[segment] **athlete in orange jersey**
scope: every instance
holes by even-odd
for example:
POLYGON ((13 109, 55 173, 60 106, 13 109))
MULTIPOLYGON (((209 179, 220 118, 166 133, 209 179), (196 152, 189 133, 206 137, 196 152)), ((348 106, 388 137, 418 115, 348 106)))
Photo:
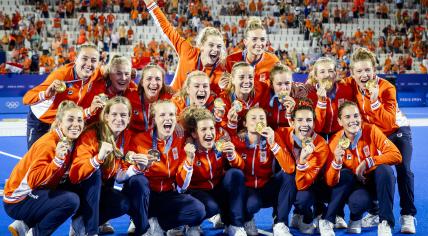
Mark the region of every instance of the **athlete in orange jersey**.
POLYGON ((234 145, 224 137, 220 137, 221 144, 216 143, 217 135, 214 116, 206 108, 190 107, 185 110, 183 115, 185 127, 193 141, 187 144, 184 148, 187 154, 187 158, 180 168, 180 173, 181 177, 178 181, 179 185, 182 185, 181 191, 186 191, 203 203, 205 207, 206 214, 205 218, 209 218, 219 213, 221 208, 221 212, 228 212, 222 220, 228 227, 228 231, 229 235, 235 235, 234 232, 240 231, 244 233, 243 210, 245 198, 244 175, 242 171, 244 167, 244 163, 240 156, 235 152, 234 145), (181 183, 181 182, 187 179, 187 182, 181 183), (190 179, 186 177, 190 174, 190 179))
POLYGON ((179 61, 174 79, 171 85, 173 89, 177 91, 181 89, 186 78, 187 74, 195 70, 200 70, 205 72, 209 76, 211 85, 213 91, 218 94, 221 90, 218 85, 224 70, 224 58, 227 56, 222 33, 214 27, 206 27, 199 32, 196 42, 196 47, 192 46, 190 42, 180 36, 176 29, 173 27, 164 14, 154 1, 150 0, 144 0, 149 11, 154 20, 160 27, 171 43, 179 56, 179 61))
POLYGON ((97 69, 99 58, 99 53, 95 45, 82 45, 75 62, 62 67, 52 72, 44 82, 30 90, 23 96, 23 104, 31 106, 27 118, 27 139, 28 149, 41 136, 48 131, 50 125, 54 120, 59 104, 64 100, 71 100, 75 102, 79 105, 84 97, 91 89, 93 84, 96 80, 101 79, 101 71, 97 69), (65 90, 61 91, 63 84, 65 81, 65 90))
POLYGON ((237 153, 244 159, 245 163, 244 173, 245 175, 245 185, 247 188, 245 219, 245 228, 247 235, 256 235, 257 231, 253 217, 262 207, 273 206, 277 217, 274 227, 275 234, 283 235, 289 233, 288 224, 288 214, 287 209, 292 206, 292 202, 288 200, 295 195, 295 194, 290 186, 294 185, 294 177, 283 171, 274 172, 275 166, 275 158, 284 159, 290 155, 275 142, 275 134, 272 128, 268 127, 266 114, 262 108, 251 108, 246 115, 244 124, 246 131, 237 136, 232 136, 232 141, 236 146, 237 153))
POLYGON ((53 125, 51 131, 42 136, 29 150, 14 168, 5 186, 3 199, 5 211, 11 218, 16 219, 9 227, 9 229, 13 235, 50 235, 64 222, 75 213, 79 206, 79 196, 71 191, 65 184, 72 159, 71 151, 73 150, 74 140, 78 138, 84 128, 83 109, 70 101, 63 101, 60 105, 53 125))
POLYGON ((351 86, 341 80, 341 78, 338 78, 336 72, 336 67, 335 62, 331 59, 323 56, 316 61, 313 67, 313 79, 306 81, 315 87, 317 98, 315 110, 316 117, 315 122, 315 132, 321 135, 329 142, 331 136, 339 130, 342 129, 338 123, 337 114, 338 108, 344 101, 352 101, 354 96, 354 92, 351 86))
MULTIPOLYGON (((300 232, 308 234, 313 233, 314 228, 312 223, 313 219, 312 204, 321 196, 318 194, 319 184, 319 174, 330 154, 330 152, 325 140, 319 135, 314 132, 314 126, 315 114, 312 107, 308 101, 300 101, 300 105, 292 112, 291 128, 280 128, 276 130, 276 136, 275 140, 281 148, 289 152, 290 155, 285 156, 286 158, 281 159, 277 158, 279 164, 284 171, 295 176, 295 182, 290 188, 294 189, 294 197, 289 199, 295 199, 295 203, 296 213, 301 215, 298 222, 300 232)), ((291 209, 292 202, 288 207, 286 212, 287 216, 291 209)))
MULTIPOLYGON (((351 83, 356 93, 356 99, 363 121, 377 126, 399 149, 402 156, 402 163, 396 165, 398 187, 400 198, 401 216, 400 220, 401 224, 401 232, 406 233, 416 233, 414 218, 417 212, 414 202, 414 175, 411 169, 411 161, 413 148, 411 138, 411 131, 408 120, 398 107, 396 97, 396 91, 395 87, 385 80, 376 76, 375 71, 376 59, 373 53, 364 48, 360 48, 355 51, 351 57, 351 75, 353 80, 349 79, 348 82, 351 83), (374 86, 367 86, 368 81, 374 82, 374 86)), ((376 214, 374 210, 371 215, 376 214)))
POLYGON ((242 119, 250 108, 255 107, 266 107, 268 102, 268 88, 266 84, 260 82, 254 81, 254 68, 249 64, 245 62, 238 62, 233 67, 231 75, 231 80, 228 89, 222 92, 220 95, 225 104, 225 110, 228 118, 222 123, 222 127, 229 131, 236 130, 234 132, 241 129, 243 121, 242 119))
POLYGON ((333 226, 336 216, 336 211, 338 207, 343 207, 346 201, 348 203, 351 214, 351 219, 349 232, 354 233, 361 233, 361 220, 364 212, 371 209, 373 201, 377 199, 379 202, 380 213, 379 216, 381 224, 378 225, 378 231, 380 235, 391 235, 391 229, 394 225, 393 202, 395 187, 395 178, 391 166, 400 163, 402 158, 396 146, 383 134, 381 130, 374 125, 368 124, 362 124, 362 119, 357 104, 350 102, 345 102, 339 108, 338 114, 339 124, 344 128, 334 135, 329 145, 332 154, 327 162, 325 175, 327 184, 334 187, 331 191, 331 197, 325 217, 319 224, 328 225, 331 227, 325 227, 326 231, 333 232, 333 226), (348 140, 347 145, 344 145, 344 140, 348 140))
POLYGON ((272 69, 270 73, 270 80, 271 87, 270 98, 269 103, 266 109, 268 116, 268 123, 274 130, 280 127, 290 127, 291 114, 294 109, 296 103, 294 98, 290 97, 292 90, 292 72, 288 66, 281 64, 276 64, 272 69))
POLYGON ((256 17, 251 17, 248 21, 244 33, 244 38, 245 50, 240 52, 235 53, 230 55, 226 58, 226 70, 231 72, 234 64, 241 61, 244 61, 250 64, 254 67, 255 81, 259 81, 264 83, 268 85, 271 84, 269 78, 271 69, 275 64, 279 62, 279 59, 273 54, 266 52, 267 36, 266 31, 260 19, 256 17))
POLYGON ((147 132, 154 127, 153 120, 150 116, 151 107, 153 103, 159 100, 167 100, 171 99, 173 95, 173 91, 165 82, 165 70, 157 64, 147 64, 143 69, 141 73, 142 77, 139 83, 138 88, 138 92, 140 100, 140 104, 137 107, 138 110, 136 114, 134 112, 134 117, 137 116, 139 117, 135 119, 131 122, 131 129, 138 131, 143 131, 147 132), (138 123, 142 120, 145 123, 138 123))
MULTIPOLYGON (((126 214, 130 215, 136 227, 135 233, 143 234, 149 229, 148 218, 148 206, 149 188, 147 178, 140 173, 149 166, 149 161, 147 157, 128 152, 129 143, 133 135, 127 128, 131 118, 132 108, 128 98, 117 96, 106 102, 100 116, 100 122, 93 125, 83 133, 81 137, 76 143, 73 162, 69 173, 71 182, 76 184, 90 177, 95 176, 99 180, 92 185, 95 189, 92 196, 98 196, 87 199, 85 203, 91 206, 91 217, 82 217, 85 224, 86 233, 90 235, 98 233, 98 226, 113 218, 126 214), (114 190, 114 181, 125 184, 122 191, 114 190)), ((72 224, 74 231, 77 232, 78 228, 78 224, 72 224)), ((78 217, 73 219, 77 221, 78 217)))
POLYGON ((180 184, 190 180, 177 181, 182 178, 179 172, 179 167, 186 159, 186 155, 183 149, 186 137, 177 135, 174 131, 176 124, 176 107, 172 102, 163 100, 153 104, 151 108, 151 115, 155 125, 151 132, 139 133, 132 140, 130 150, 140 154, 144 154, 155 160, 143 173, 148 178, 151 191, 149 205, 150 210, 149 215, 151 228, 153 234, 164 234, 163 230, 168 230, 183 225, 189 225, 188 233, 197 231, 197 226, 201 223, 205 216, 205 208, 203 204, 189 194, 181 194, 176 191, 176 188, 182 188, 180 184))

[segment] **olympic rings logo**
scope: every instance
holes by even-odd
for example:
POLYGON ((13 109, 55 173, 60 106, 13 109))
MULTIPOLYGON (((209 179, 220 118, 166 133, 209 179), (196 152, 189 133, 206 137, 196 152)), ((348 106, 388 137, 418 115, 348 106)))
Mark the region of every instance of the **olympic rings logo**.
POLYGON ((20 103, 17 101, 7 101, 5 104, 7 108, 11 109, 15 109, 19 107, 20 103))

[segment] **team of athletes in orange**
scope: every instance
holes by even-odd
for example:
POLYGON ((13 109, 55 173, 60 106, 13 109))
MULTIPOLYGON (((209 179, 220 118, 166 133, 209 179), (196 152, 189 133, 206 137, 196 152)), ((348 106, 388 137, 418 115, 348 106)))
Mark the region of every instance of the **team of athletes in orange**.
POLYGON ((28 151, 13 170, 4 190, 4 209, 15 220, 8 228, 15 235, 50 235, 71 216, 70 235, 93 235, 114 231, 108 220, 127 214, 132 219, 128 231, 137 235, 173 235, 180 231, 192 236, 201 235, 201 222, 210 217, 214 227, 225 227, 225 233, 238 236, 258 234, 254 216, 261 208, 273 207, 273 232, 275 236, 291 235, 289 227, 296 227, 304 234, 312 234, 317 230, 323 235, 334 235, 334 228, 346 228, 349 233, 361 233, 361 227, 378 226, 378 235, 392 235, 395 222, 393 208, 396 179, 392 167, 396 169, 401 211, 400 223, 402 233, 415 233, 414 218, 415 214, 413 176, 410 167, 412 152, 411 133, 408 121, 397 105, 395 86, 375 74, 375 56, 365 48, 356 49, 351 58, 351 76, 339 79, 334 60, 324 57, 317 59, 305 84, 293 81, 291 70, 266 50, 267 34, 259 18, 250 18, 244 33, 245 50, 226 56, 222 34, 216 28, 206 27, 200 31, 194 46, 179 35, 155 2, 145 0, 151 16, 167 37, 179 56, 178 68, 171 86, 165 84, 165 71, 157 64, 149 64, 142 71, 142 77, 137 85, 131 78, 132 68, 130 60, 122 56, 113 56, 107 66, 99 66, 99 53, 94 45, 86 44, 81 46, 75 61, 52 72, 43 83, 28 91, 22 100, 31 107, 27 119, 28 151), (343 208, 348 204, 351 220, 346 224, 343 208), (115 188, 115 182, 123 185, 121 189, 115 188), (294 206, 290 223, 289 214, 294 206))

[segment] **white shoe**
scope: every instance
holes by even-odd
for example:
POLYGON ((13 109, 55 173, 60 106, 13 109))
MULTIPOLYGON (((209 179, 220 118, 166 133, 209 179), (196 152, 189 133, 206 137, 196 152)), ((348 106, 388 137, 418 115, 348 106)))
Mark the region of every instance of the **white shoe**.
POLYGON ((149 230, 151 235, 154 236, 164 236, 164 231, 159 224, 157 218, 153 217, 149 219, 150 230, 149 230))
POLYGON ((249 221, 244 223, 244 228, 247 235, 252 236, 257 236, 258 234, 258 232, 257 227, 256 227, 254 218, 249 221))
POLYGON ((99 226, 99 233, 102 234, 113 234, 114 232, 114 228, 107 220, 107 222, 99 226))
POLYGON ((415 220, 416 220, 414 216, 410 215, 403 215, 400 217, 401 231, 399 232, 407 234, 414 234, 416 233, 415 224, 415 220))
POLYGON ((302 216, 303 215, 297 214, 293 214, 291 218, 291 220, 290 227, 293 228, 299 228, 299 223, 302 216))
POLYGON ((334 226, 334 228, 339 229, 346 229, 348 226, 346 222, 343 217, 339 216, 336 216, 336 222, 334 226))
POLYGON ((299 231, 304 234, 313 234, 315 229, 315 225, 311 222, 312 223, 307 224, 303 222, 303 217, 301 217, 301 219, 299 223, 299 231))
POLYGON ((334 224, 328 220, 320 219, 319 222, 319 229, 321 236, 335 236, 334 229, 333 231, 334 224))
POLYGON ((184 226, 180 226, 169 230, 166 232, 167 236, 181 236, 185 235, 184 233, 185 229, 184 226))
POLYGON ((86 234, 86 232, 82 216, 79 216, 73 219, 72 220, 70 227, 69 235, 72 236, 85 236, 86 234))
POLYGON ((378 226, 378 236, 392 236, 391 228, 386 220, 383 220, 378 226))
POLYGON ((217 214, 212 217, 208 219, 213 224, 213 228, 217 229, 224 228, 224 223, 222 222, 220 214, 217 214))
MULTIPOLYGON (((136 229, 135 225, 132 220, 131 218, 130 222, 127 232, 129 234, 133 234, 135 233, 135 229, 136 229)), ((148 231, 148 232, 150 231, 150 227, 148 231)))
POLYGON ((201 226, 190 226, 192 227, 187 227, 186 232, 186 234, 184 235, 189 236, 199 236, 201 235, 201 231, 202 231, 200 227, 201 226))
POLYGON ((25 235, 26 236, 33 236, 33 228, 29 229, 25 235))
POLYGON ((377 215, 373 215, 369 213, 367 215, 363 217, 362 222, 362 226, 363 228, 374 227, 378 225, 379 225, 379 216, 377 215))
POLYGON ((288 227, 282 222, 274 225, 273 230, 273 236, 292 236, 288 227))
POLYGON ((12 236, 25 236, 26 234, 29 230, 28 226, 24 223, 24 221, 19 220, 15 220, 15 221, 11 223, 8 227, 8 229, 10 232, 12 236))
POLYGON ((227 234, 230 236, 247 236, 247 234, 244 228, 245 227, 239 227, 231 225, 230 224, 227 228, 227 234))
POLYGON ((352 221, 351 219, 348 225, 347 232, 347 233, 354 234, 359 234, 361 233, 362 221, 363 220, 352 221))
POLYGON ((319 228, 319 221, 321 220, 322 216, 323 215, 318 215, 318 216, 314 218, 313 223, 317 233, 320 233, 319 228))

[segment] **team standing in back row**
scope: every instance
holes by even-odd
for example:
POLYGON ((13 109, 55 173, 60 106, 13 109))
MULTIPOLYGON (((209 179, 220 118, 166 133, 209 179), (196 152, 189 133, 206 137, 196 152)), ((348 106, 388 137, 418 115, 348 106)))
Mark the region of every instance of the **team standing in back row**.
POLYGON ((313 234, 316 229, 323 235, 334 235, 334 228, 346 228, 351 233, 361 233, 361 227, 378 226, 378 235, 391 235, 395 224, 393 212, 395 178, 392 166, 396 169, 401 211, 400 223, 402 233, 415 233, 414 177, 410 169, 412 152, 411 133, 408 121, 397 105, 395 86, 375 74, 376 59, 371 52, 363 48, 356 49, 351 58, 351 76, 338 79, 334 61, 328 58, 318 58, 306 84, 292 82, 292 71, 266 50, 267 34, 259 18, 250 18, 244 33, 245 50, 226 56, 222 33, 215 28, 207 27, 201 30, 194 46, 179 35, 155 2, 144 0, 150 13, 178 54, 180 59, 171 87, 165 84, 165 71, 155 63, 144 67, 138 86, 131 78, 131 62, 123 56, 113 56, 107 66, 99 66, 99 52, 91 44, 81 45, 76 61, 53 71, 44 82, 27 92, 23 99, 30 109, 27 119, 28 151, 12 172, 4 191, 4 206, 7 214, 15 220, 9 227, 13 235, 50 235, 71 216, 70 235, 95 235, 104 232, 109 220, 128 213, 132 221, 129 231, 139 235, 161 236, 185 225, 186 235, 196 236, 201 234, 200 223, 214 216, 216 225, 224 225, 227 235, 258 235, 254 216, 261 208, 273 207, 273 232, 275 236, 291 235, 289 227, 296 227, 304 234, 313 234), (343 220, 345 203, 350 207, 350 220, 348 224, 343 220), (114 182, 123 184, 121 191, 114 188, 114 182), (289 223, 289 214, 293 206, 294 212, 289 223))

